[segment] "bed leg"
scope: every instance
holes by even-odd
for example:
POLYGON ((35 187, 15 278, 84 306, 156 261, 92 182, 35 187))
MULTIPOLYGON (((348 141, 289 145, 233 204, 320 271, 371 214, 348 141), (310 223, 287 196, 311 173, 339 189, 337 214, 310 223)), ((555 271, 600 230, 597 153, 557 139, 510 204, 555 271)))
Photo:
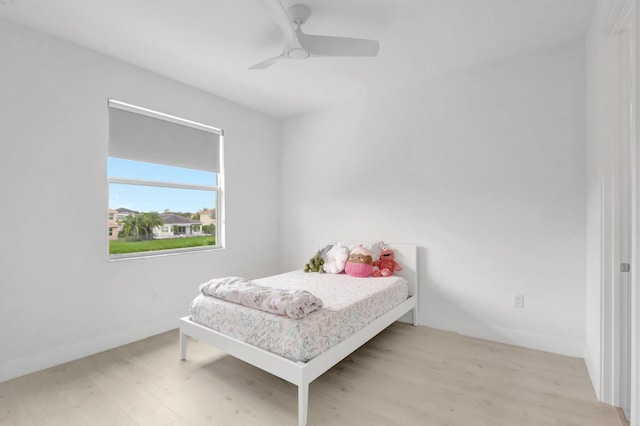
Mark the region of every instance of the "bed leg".
POLYGON ((298 410, 299 426, 307 426, 308 397, 309 393, 309 383, 303 383, 298 386, 298 410))
POLYGON ((418 309, 416 306, 413 310, 412 314, 413 324, 414 326, 418 326, 418 309))
POLYGON ((180 330, 180 357, 181 361, 186 359, 187 344, 187 335, 182 332, 182 330, 180 330))

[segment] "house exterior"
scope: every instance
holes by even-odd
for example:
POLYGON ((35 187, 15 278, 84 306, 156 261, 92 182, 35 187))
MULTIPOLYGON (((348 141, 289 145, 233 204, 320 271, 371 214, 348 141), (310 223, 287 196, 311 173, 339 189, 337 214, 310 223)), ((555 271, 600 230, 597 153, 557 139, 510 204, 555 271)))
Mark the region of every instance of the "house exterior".
POLYGON ((117 213, 117 211, 113 209, 109 209, 108 216, 108 236, 109 240, 114 240, 118 238, 118 232, 119 226, 115 218, 117 213))
POLYGON ((163 225, 154 228, 153 233, 154 238, 160 239, 165 238, 170 238, 194 236, 202 235, 202 222, 174 214, 159 214, 163 221, 163 225))
MULTIPOLYGON (((122 208, 115 209, 114 219, 117 223, 118 222, 128 216, 141 214, 140 213, 140 212, 121 207, 122 208)), ((110 209, 110 215, 111 213, 112 209, 111 211, 110 209)))
POLYGON ((200 216, 200 221, 201 221, 203 225, 216 225, 216 209, 207 209, 199 212, 200 216))

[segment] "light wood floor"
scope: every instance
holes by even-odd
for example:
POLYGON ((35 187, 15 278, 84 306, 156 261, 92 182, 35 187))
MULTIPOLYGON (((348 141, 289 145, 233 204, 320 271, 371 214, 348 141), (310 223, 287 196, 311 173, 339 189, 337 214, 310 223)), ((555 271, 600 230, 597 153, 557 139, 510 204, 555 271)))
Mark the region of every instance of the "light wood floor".
MULTIPOLYGON (((310 385, 309 425, 465 425, 535 425, 616 426, 620 425, 615 408, 597 402, 582 360, 459 336, 453 333, 396 323, 310 385)), ((187 361, 179 361, 177 330, 0 384, 0 425, 152 425, 294 426, 297 422, 297 387, 194 340, 189 340, 187 361)))

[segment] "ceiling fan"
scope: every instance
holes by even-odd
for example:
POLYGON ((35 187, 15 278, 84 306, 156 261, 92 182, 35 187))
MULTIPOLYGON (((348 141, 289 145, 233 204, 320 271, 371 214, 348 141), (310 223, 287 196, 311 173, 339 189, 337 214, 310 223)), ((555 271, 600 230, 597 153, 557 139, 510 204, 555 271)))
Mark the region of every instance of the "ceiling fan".
POLYGON ((285 37, 285 44, 281 54, 258 63, 248 69, 253 70, 265 69, 281 59, 305 59, 311 57, 372 57, 377 56, 379 49, 379 42, 375 40, 308 34, 302 32, 301 27, 310 17, 311 11, 308 6, 300 4, 293 5, 286 10, 279 0, 262 0, 263 4, 273 16, 285 37))

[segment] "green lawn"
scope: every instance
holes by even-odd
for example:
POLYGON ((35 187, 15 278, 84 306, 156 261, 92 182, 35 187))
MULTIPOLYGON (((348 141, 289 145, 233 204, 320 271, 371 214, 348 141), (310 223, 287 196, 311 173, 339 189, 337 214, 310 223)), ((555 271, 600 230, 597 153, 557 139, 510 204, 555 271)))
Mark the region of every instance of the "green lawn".
POLYGON ((204 236, 202 237, 190 237, 169 239, 149 240, 129 242, 122 240, 109 240, 109 254, 119 254, 140 252, 173 249, 193 247, 215 245, 215 236, 204 236))

